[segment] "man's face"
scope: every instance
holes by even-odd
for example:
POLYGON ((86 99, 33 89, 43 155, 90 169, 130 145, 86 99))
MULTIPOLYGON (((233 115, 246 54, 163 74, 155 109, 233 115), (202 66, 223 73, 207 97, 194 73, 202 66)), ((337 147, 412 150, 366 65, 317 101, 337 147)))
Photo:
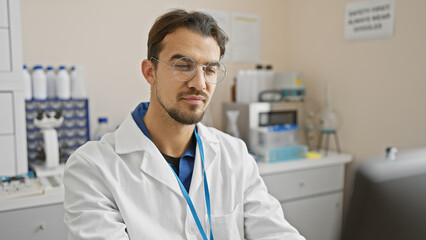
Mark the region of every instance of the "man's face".
MULTIPOLYGON (((188 125, 197 123, 201 120, 208 105, 211 97, 215 89, 215 85, 210 84, 205 81, 203 68, 199 66, 194 77, 186 82, 179 81, 174 77, 171 69, 157 61, 155 72, 155 79, 152 88, 152 96, 151 101, 157 101, 168 114, 171 118, 180 123, 188 125)), ((219 61, 220 55, 220 49, 216 41, 213 37, 205 37, 185 28, 180 28, 168 35, 162 40, 163 48, 158 57, 159 60, 172 66, 177 59, 183 56, 193 58, 197 64, 206 65, 211 62, 219 61)))

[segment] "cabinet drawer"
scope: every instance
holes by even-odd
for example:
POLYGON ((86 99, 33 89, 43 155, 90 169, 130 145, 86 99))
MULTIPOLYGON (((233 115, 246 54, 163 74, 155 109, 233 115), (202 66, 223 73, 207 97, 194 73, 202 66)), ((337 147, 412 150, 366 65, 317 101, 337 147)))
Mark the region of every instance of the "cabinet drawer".
POLYGON ((1 239, 20 239, 43 240, 51 239, 60 240, 65 240, 67 237, 67 232, 64 224, 63 223, 63 218, 64 212, 62 204, 55 204, 57 205, 52 205, 2 212, 0 214, 0 227, 1 239))
POLYGON ((14 123, 13 118, 14 120, 13 101, 13 96, 11 92, 1 92, 0 90, 0 116, 1 114, 0 121, 0 136, 6 134, 13 134, 14 132, 14 123))
POLYGON ((0 0, 0 27, 7 27, 9 26, 8 19, 9 18, 8 13, 8 5, 7 0, 0 0))
POLYGON ((263 180, 264 180, 270 194, 277 198, 281 202, 286 200, 324 193, 343 189, 344 173, 344 169, 343 165, 336 165, 324 167, 290 172, 286 172, 275 174, 262 176, 263 180))
POLYGON ((5 28, 0 28, 0 72, 11 72, 11 59, 9 31, 9 29, 5 28))
POLYGON ((282 206, 285 218, 307 239, 322 240, 338 240, 340 232, 342 216, 342 209, 343 193, 339 191, 338 193, 328 194, 312 197, 300 199, 283 203, 282 206))
POLYGON ((15 151, 15 137, 12 135, 3 135, 5 136, 0 135, 0 175, 9 175, 11 171, 12 172, 16 172, 15 159, 16 158, 15 151))

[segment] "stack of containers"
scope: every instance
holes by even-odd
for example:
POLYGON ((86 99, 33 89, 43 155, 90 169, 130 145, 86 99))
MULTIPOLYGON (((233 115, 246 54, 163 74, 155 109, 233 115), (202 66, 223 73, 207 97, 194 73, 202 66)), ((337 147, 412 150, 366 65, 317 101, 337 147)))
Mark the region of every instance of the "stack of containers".
POLYGON ((266 162, 273 162, 293 160, 299 159, 306 158, 307 153, 308 149, 305 145, 299 145, 298 140, 298 128, 296 124, 287 124, 283 125, 279 125, 260 127, 252 130, 251 135, 252 142, 252 146, 254 146, 254 153, 259 161, 266 162))
POLYGON ((27 101, 34 100, 53 100, 57 99, 62 100, 79 99, 83 99, 87 98, 87 94, 84 76, 84 68, 79 66, 77 67, 72 67, 70 74, 65 65, 59 66, 56 74, 53 66, 47 66, 45 70, 44 70, 42 65, 35 65, 30 73, 24 64, 22 72, 25 85, 25 98, 27 101))
POLYGON ((273 83, 274 73, 271 65, 267 65, 264 69, 262 65, 257 65, 255 69, 239 70, 237 74, 236 81, 236 103, 249 103, 258 102, 260 93, 266 90, 269 90, 273 88, 273 83))

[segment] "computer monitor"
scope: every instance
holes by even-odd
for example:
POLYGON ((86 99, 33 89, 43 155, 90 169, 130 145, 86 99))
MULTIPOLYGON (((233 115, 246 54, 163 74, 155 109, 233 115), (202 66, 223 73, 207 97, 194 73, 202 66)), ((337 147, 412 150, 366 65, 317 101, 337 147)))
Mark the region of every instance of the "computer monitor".
POLYGON ((403 151, 398 153, 395 161, 385 161, 385 155, 367 159, 363 163, 356 171, 352 193, 342 233, 342 240, 426 240, 426 148, 403 151))

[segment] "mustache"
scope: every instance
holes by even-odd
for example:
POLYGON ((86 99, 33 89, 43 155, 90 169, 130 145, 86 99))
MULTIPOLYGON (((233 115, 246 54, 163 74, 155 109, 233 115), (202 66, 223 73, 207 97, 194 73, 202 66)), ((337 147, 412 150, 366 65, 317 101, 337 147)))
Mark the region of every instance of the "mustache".
POLYGON ((209 98, 209 96, 204 92, 200 90, 189 90, 191 91, 181 92, 176 96, 179 98, 181 98, 191 95, 201 96, 205 99, 203 100, 208 100, 209 98))

